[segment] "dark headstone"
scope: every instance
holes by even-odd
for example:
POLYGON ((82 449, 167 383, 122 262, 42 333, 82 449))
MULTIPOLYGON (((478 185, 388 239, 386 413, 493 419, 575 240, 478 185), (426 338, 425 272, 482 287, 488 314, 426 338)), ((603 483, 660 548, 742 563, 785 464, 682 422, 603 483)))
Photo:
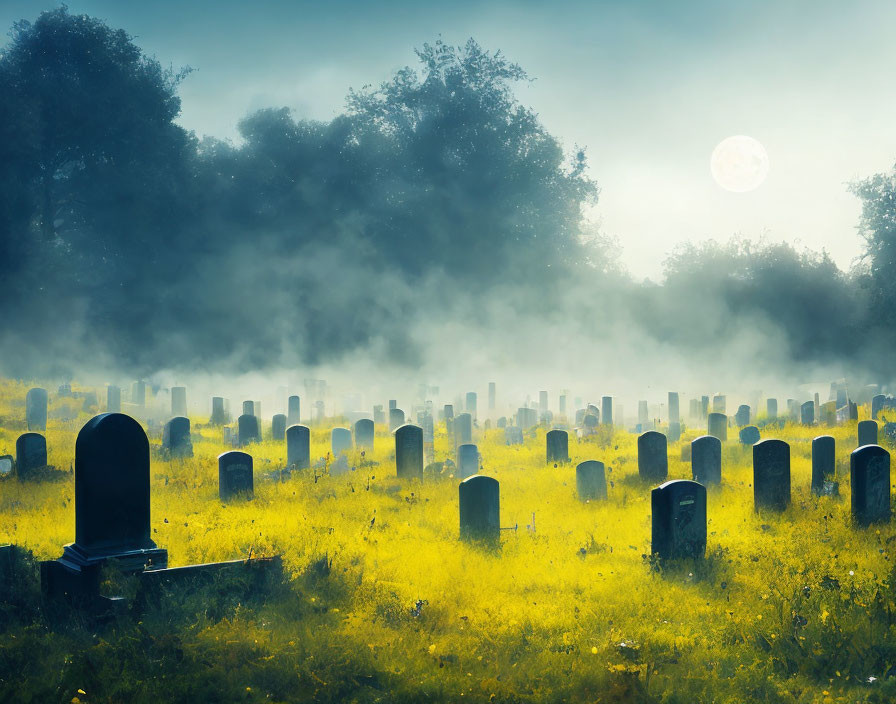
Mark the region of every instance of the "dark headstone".
POLYGON ((405 423, 405 414, 402 409, 394 408, 390 408, 389 413, 389 426, 390 432, 393 432, 405 423))
POLYGON ((605 425, 613 425, 613 398, 610 396, 603 396, 601 400, 601 416, 605 425))
POLYGON ((363 450, 372 450, 374 446, 375 428, 374 420, 366 419, 359 419, 354 425, 354 438, 355 446, 363 450))
POLYGON ((865 445, 853 451, 850 456, 851 510, 854 521, 860 526, 889 521, 891 512, 890 501, 890 455, 886 450, 876 445, 865 445))
POLYGON ((547 463, 564 463, 569 462, 568 445, 568 433, 563 430, 551 430, 546 435, 546 459, 547 463))
POLYGON ((777 419, 777 410, 778 412, 777 403, 777 399, 769 398, 766 403, 767 409, 766 411, 768 420, 772 421, 777 419))
POLYGON ((107 388, 107 412, 112 413, 119 413, 121 410, 121 391, 120 387, 110 385, 107 388))
POLYGON ((668 432, 668 441, 673 443, 679 441, 681 437, 681 423, 677 421, 673 422, 670 422, 668 432))
POLYGON ((171 408, 172 416, 180 416, 184 417, 188 415, 187 411, 186 388, 187 387, 180 386, 176 387, 172 387, 170 391, 171 397, 171 408))
POLYGON ((40 434, 29 432, 19 436, 16 441, 16 469, 18 478, 23 480, 31 478, 34 472, 47 466, 47 454, 46 439, 40 434))
POLYGON ((655 431, 647 431, 639 436, 637 442, 639 475, 642 480, 655 481, 665 481, 668 475, 667 439, 665 435, 655 431))
MULTIPOLYGON (((423 431, 424 444, 430 444, 434 442, 434 435, 435 431, 434 426, 434 421, 432 415, 425 413, 421 420, 421 424, 423 431)), ((487 419, 485 425, 488 430, 491 424, 487 419)))
POLYGON ((693 480, 704 485, 721 483, 721 441, 713 435, 705 435, 697 438, 691 442, 691 459, 693 480))
POLYGON ((459 485, 460 538, 464 540, 481 541, 497 545, 500 541, 500 505, 499 484, 496 479, 482 475, 474 475, 463 480, 459 485))
POLYGON ((877 435, 878 426, 876 421, 872 420, 865 420, 859 422, 857 427, 858 437, 857 447, 861 447, 865 445, 876 445, 878 440, 877 435))
POLYGON ((767 509, 778 511, 783 511, 789 506, 791 493, 790 466, 790 447, 786 442, 775 439, 765 439, 753 445, 753 465, 754 507, 757 511, 767 509))
POLYGON ((538 421, 537 410, 523 407, 518 409, 517 414, 517 424, 522 430, 524 432, 537 425, 538 421))
POLYGON ((811 492, 817 496, 826 495, 825 482, 833 479, 835 472, 835 438, 828 435, 823 435, 812 439, 811 452, 812 469, 811 482, 811 492))
POLYGON ((671 480, 652 490, 651 494, 652 528, 651 552, 662 559, 702 558, 705 553, 707 534, 706 489, 701 483, 687 480, 671 480))
POLYGON ((179 457, 184 458, 193 456, 193 449, 191 440, 190 425, 189 419, 185 417, 176 417, 168 421, 164 426, 162 446, 172 457, 179 457))
POLYGON ((28 431, 45 431, 47 424, 47 417, 48 395, 46 390, 42 388, 31 388, 26 395, 26 422, 28 431))
POLYGON ((457 477, 461 480, 479 473, 479 454, 478 447, 473 444, 461 444, 457 450, 457 477))
POLYGON ((349 452, 352 448, 352 436, 351 431, 347 428, 338 427, 331 430, 331 451, 334 457, 337 457, 341 454, 349 452))
POLYGON ((423 447, 422 428, 414 425, 404 425, 395 430, 395 451, 397 475, 399 478, 418 479, 423 479, 423 447))
POLYGON ((261 436, 258 418, 250 414, 243 414, 238 419, 238 442, 241 447, 254 442, 261 442, 261 436))
POLYGON ((802 425, 814 425, 815 419, 815 406, 814 401, 807 401, 800 406, 800 421, 802 425))
POLYGON ((677 392, 668 392, 668 418, 670 424, 680 422, 679 395, 677 392))
POLYGON ((245 498, 252 498, 254 494, 253 459, 249 454, 238 451, 229 451, 218 456, 219 476, 219 495, 221 501, 227 501, 236 496, 241 495, 245 498))
POLYGON ((472 443, 472 415, 468 413, 464 413, 457 416, 454 420, 454 426, 455 444, 458 445, 468 443, 472 443))
POLYGON ((749 425, 742 428, 739 432, 739 439, 742 444, 747 445, 752 445, 760 440, 760 430, 755 426, 749 425))
POLYGON ((300 397, 296 395, 288 396, 287 421, 287 426, 290 426, 299 424, 301 420, 301 412, 300 414, 301 404, 300 397))
POLYGON ((718 438, 721 442, 727 442, 727 435, 728 421, 727 416, 722 413, 713 412, 708 415, 707 427, 708 426, 707 432, 708 434, 718 438))
POLYGON ((882 394, 878 394, 873 396, 871 400, 871 419, 876 420, 880 411, 884 406, 887 397, 882 394))
POLYGON ((287 466, 292 469, 306 469, 310 467, 310 430, 307 426, 301 425, 294 425, 287 428, 286 433, 287 455, 287 466))
POLYGON ((701 396, 700 404, 701 408, 701 418, 705 420, 708 416, 709 410, 709 396, 701 396))
POLYGON ((751 410, 749 405, 740 405, 735 415, 735 422, 738 427, 749 426, 751 410))
POLYGON ((272 417, 271 434, 273 440, 279 442, 284 441, 288 417, 284 414, 277 414, 272 417))
POLYGON ((228 415, 225 409, 224 397, 212 397, 212 411, 210 419, 210 424, 216 426, 224 425, 229 422, 228 415))
POLYGON ((578 498, 583 501, 596 500, 603 500, 607 499, 607 488, 604 463, 594 460, 588 460, 577 465, 576 470, 576 482, 578 498))
POLYGON ((593 433, 599 423, 599 419, 596 415, 588 413, 584 415, 582 424, 585 429, 588 433, 593 433))

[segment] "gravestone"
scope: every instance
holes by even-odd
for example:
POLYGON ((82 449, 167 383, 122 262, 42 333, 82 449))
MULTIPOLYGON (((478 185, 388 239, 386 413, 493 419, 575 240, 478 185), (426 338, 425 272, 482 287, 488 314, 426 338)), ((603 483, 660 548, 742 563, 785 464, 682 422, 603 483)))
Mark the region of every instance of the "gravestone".
POLYGON ((388 402, 388 407, 390 411, 398 408, 397 405, 397 400, 391 398, 388 402))
POLYGON ((423 479, 423 449, 422 428, 412 425, 404 425, 395 430, 395 451, 397 475, 399 478, 418 479, 423 479))
POLYGON ((393 432, 405 423, 405 415, 403 410, 396 408, 390 408, 389 413, 389 424, 390 432, 393 432))
POLYGON ((10 475, 13 471, 15 466, 15 462, 13 456, 8 454, 6 455, 0 455, 0 476, 5 476, 10 475))
POLYGON ((538 419, 536 410, 528 408, 519 408, 517 412, 517 424, 522 430, 524 432, 537 425, 538 419))
POLYGON ((753 467, 754 509, 758 511, 766 509, 777 511, 783 511, 789 506, 791 494, 790 463, 790 447, 786 442, 775 439, 765 439, 753 445, 753 467))
POLYGON ((216 397, 212 397, 212 410, 210 420, 210 424, 214 426, 219 426, 227 424, 229 421, 225 406, 224 398, 215 396, 216 397))
POLYGON ((604 463, 594 460, 589 460, 578 464, 576 468, 576 483, 578 498, 582 501, 607 500, 607 488, 604 463))
POLYGON ((857 447, 861 447, 865 445, 877 445, 877 431, 878 429, 877 422, 873 420, 865 420, 859 422, 857 427, 858 435, 857 447))
POLYGON ((580 428, 583 424, 586 413, 586 409, 578 409, 575 414, 575 425, 580 428))
POLYGON ((727 435, 728 421, 727 416, 722 413, 713 412, 708 415, 708 427, 707 432, 708 434, 718 438, 721 442, 727 442, 727 435))
POLYGON ((669 423, 668 436, 668 441, 673 443, 679 441, 681 437, 681 423, 677 421, 669 423))
POLYGON ((547 463, 564 463, 569 462, 568 445, 568 433, 563 430, 551 430, 546 435, 546 459, 547 463))
POLYGON ((22 480, 32 478, 34 472, 47 466, 47 456, 46 439, 40 434, 29 432, 19 436, 16 441, 16 460, 15 464, 18 478, 22 480))
MULTIPOLYGON (((75 542, 64 547, 63 556, 55 563, 69 573, 81 574, 88 570, 98 578, 93 569, 110 558, 115 558, 123 572, 141 571, 148 565, 164 568, 167 564, 167 551, 159 548, 151 538, 150 511, 150 454, 147 436, 137 421, 125 414, 102 414, 91 419, 78 434, 75 450, 75 542)), ((53 568, 42 566, 42 580, 60 579, 59 570, 53 568)), ((45 583, 45 588, 52 594, 54 585, 45 583)))
POLYGON ((750 418, 751 410, 749 405, 740 405, 735 415, 735 422, 738 427, 743 427, 750 424, 750 418))
POLYGON ((505 429, 507 426, 507 421, 506 417, 502 416, 503 417, 498 418, 496 425, 497 429, 505 429))
POLYGON ((707 419, 709 411, 709 396, 701 396, 700 405, 701 403, 701 419, 707 419))
POLYGON ((883 425, 882 431, 885 439, 891 444, 896 444, 896 422, 888 422, 883 425))
POLYGON ((477 418, 477 394, 474 392, 468 392, 466 395, 466 403, 465 407, 466 411, 470 414, 472 418, 477 418))
POLYGON ((300 425, 292 425, 286 429, 287 459, 287 466, 291 469, 305 469, 310 468, 310 430, 308 426, 300 425))
POLYGON ((170 391, 171 397, 171 408, 172 416, 179 417, 185 417, 188 415, 187 411, 186 388, 182 386, 172 387, 170 391))
POLYGON ((337 457, 341 454, 349 452, 352 448, 352 436, 351 432, 348 428, 336 427, 331 430, 331 451, 334 457, 337 457))
POLYGON ((287 427, 300 424, 301 420, 301 401, 299 395, 292 395, 288 397, 287 420, 287 427))
POLYGON ((496 545, 500 542, 500 505, 499 484, 496 479, 482 475, 475 475, 462 480, 459 485, 459 502, 460 536, 461 540, 480 541, 496 545))
POLYGON ((242 415, 255 416, 255 405, 253 401, 249 400, 243 402, 242 407, 242 415))
POLYGON ((865 445, 853 451, 850 456, 851 514, 857 525, 866 526, 874 523, 889 522, 891 510, 890 503, 890 454, 878 445, 865 445))
POLYGON ((848 403, 848 395, 846 387, 840 386, 836 391, 836 396, 835 400, 836 408, 840 408, 846 406, 848 403))
POLYGON ((829 401, 822 404, 819 409, 820 414, 818 419, 820 424, 828 426, 832 426, 837 424, 837 410, 834 401, 829 401))
POLYGON ((680 423, 679 395, 677 392, 668 392, 668 417, 670 425, 673 423, 680 423))
POLYGON ((777 399, 769 398, 766 402, 767 409, 766 411, 768 420, 773 421, 777 419, 777 399))
POLYGON ((522 430, 519 426, 506 426, 504 430, 505 442, 508 445, 523 445, 524 441, 522 430))
MULTIPOLYGON (((423 431, 423 439, 425 444, 432 444, 434 441, 434 423, 432 415, 428 414, 424 414, 421 423, 423 431)), ((486 424, 486 429, 489 429, 489 422, 487 419, 486 424)))
POLYGON ((468 413, 464 413, 457 416, 454 420, 454 424, 455 446, 467 443, 472 443, 472 415, 468 413))
POLYGON ((871 400, 871 419, 877 420, 878 414, 883 408, 887 397, 882 394, 878 394, 873 396, 871 400))
POLYGON ((457 450, 457 478, 462 479, 475 475, 479 472, 479 454, 478 447, 473 444, 461 444, 457 450))
POLYGON ((587 434, 591 434, 595 432, 596 428, 599 423, 599 418, 595 415, 589 413, 583 416, 583 426, 587 434))
POLYGON ((119 413, 121 410, 121 391, 120 387, 110 385, 107 388, 107 412, 112 413, 119 413))
POLYGON ((373 421, 375 425, 386 425, 386 415, 382 405, 375 405, 373 409, 373 421))
POLYGON ((47 426, 48 402, 48 395, 46 390, 38 387, 30 389, 26 395, 26 422, 28 431, 45 431, 47 426))
POLYGON ((373 450, 374 446, 375 428, 375 422, 369 419, 360 419, 354 423, 354 438, 355 446, 363 450, 373 450))
POLYGON ((238 419, 238 442, 240 447, 256 442, 261 442, 261 437, 258 418, 253 415, 247 414, 243 414, 238 419))
POLYGON ((193 449, 191 440, 190 425, 189 419, 185 417, 176 417, 169 420, 164 426, 163 433, 162 447, 166 451, 173 457, 187 458, 193 456, 193 449))
POLYGON ((653 481, 665 481, 668 474, 667 439, 665 435, 655 431, 648 431, 639 435, 637 442, 639 475, 642 480, 653 481))
POLYGON ((253 459, 249 454, 238 451, 229 451, 218 456, 219 476, 219 496, 221 501, 227 501, 238 496, 249 499, 253 498, 254 494, 253 459))
POLYGON ((742 445, 752 445, 760 441, 760 430, 755 426, 749 425, 739 430, 739 439, 742 445))
MULTIPOLYGON (((613 426, 613 398, 610 396, 603 396, 601 400, 601 416, 605 425, 613 426)), ((577 425, 580 424, 577 420, 577 425)))
POLYGON ((701 558, 705 555, 707 533, 706 488, 698 482, 686 480, 671 480, 651 490, 652 529, 651 536, 651 552, 662 559, 671 560, 685 558, 701 558))
POLYGON ((802 425, 807 425, 809 426, 814 425, 815 415, 815 406, 814 401, 807 401, 800 406, 800 421, 802 425))
POLYGON ((271 435, 273 440, 277 442, 281 442, 285 440, 285 435, 288 419, 287 415, 283 414, 277 414, 273 416, 271 426, 271 435))
POLYGON ((712 400, 713 412, 717 413, 726 414, 727 408, 727 401, 726 396, 722 395, 715 395, 712 400))
POLYGON ((694 481, 704 485, 721 483, 721 440, 714 435, 702 435, 690 443, 691 453, 692 476, 694 481))
POLYGON ((701 418, 701 413, 700 400, 695 398, 689 400, 689 418, 693 421, 701 418))
POLYGON ((828 495, 833 491, 826 491, 826 482, 832 482, 835 472, 835 438, 829 435, 817 436, 812 440, 811 451, 812 472, 811 477, 811 492, 817 496, 828 495))

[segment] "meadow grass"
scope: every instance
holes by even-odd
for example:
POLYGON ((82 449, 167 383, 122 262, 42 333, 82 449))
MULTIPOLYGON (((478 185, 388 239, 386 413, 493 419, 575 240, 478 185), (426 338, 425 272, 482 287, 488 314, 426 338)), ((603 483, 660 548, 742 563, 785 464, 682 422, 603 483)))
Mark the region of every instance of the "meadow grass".
MULTIPOLYGON (((896 579, 891 562, 892 524, 859 530, 849 522, 848 457, 856 442, 856 422, 830 428, 765 427, 763 437, 779 437, 791 444, 792 506, 782 514, 756 514, 753 509, 751 448, 730 439, 723 447, 723 486, 708 491, 708 545, 705 559, 662 565, 650 558, 650 486, 637 478, 636 434, 604 428, 588 439, 570 438, 570 464, 546 465, 544 428, 527 433, 524 446, 506 446, 501 430, 476 430, 483 472, 500 481, 502 541, 497 553, 458 541, 458 480, 444 473, 413 482, 396 479, 392 437, 378 425, 374 451, 350 456, 351 473, 330 477, 325 466, 280 478, 275 471, 285 463, 285 444, 268 439, 249 448, 255 462, 255 498, 220 503, 216 456, 225 450, 221 430, 193 417, 193 459, 167 461, 154 447, 151 470, 153 539, 169 551, 170 566, 276 554, 284 556, 286 582, 265 596, 232 586, 176 596, 144 614, 97 626, 75 614, 53 619, 40 604, 35 574, 24 570, 20 589, 0 608, 0 701, 493 702, 884 702, 896 699, 896 579), (815 497, 810 494, 810 439, 822 432, 836 437, 841 498, 815 497), (609 501, 581 503, 575 494, 575 464, 597 458, 607 465, 609 501)), ((65 474, 53 482, 0 481, 0 542, 12 542, 41 559, 55 559, 74 537, 73 475, 65 474)), ((15 438, 24 430, 25 383, 0 384, 0 453, 14 453, 15 438)), ((76 433, 89 417, 84 412, 69 421, 51 417, 47 433, 50 463, 66 471, 72 466, 76 433)), ((680 460, 682 446, 704 431, 690 427, 669 449, 669 478, 690 478, 690 463, 680 460)), ((311 428, 311 457, 327 459, 332 421, 311 428)), ((434 459, 454 458, 453 439, 436 423, 434 459)), ((70 400, 51 398, 52 410, 70 400)))

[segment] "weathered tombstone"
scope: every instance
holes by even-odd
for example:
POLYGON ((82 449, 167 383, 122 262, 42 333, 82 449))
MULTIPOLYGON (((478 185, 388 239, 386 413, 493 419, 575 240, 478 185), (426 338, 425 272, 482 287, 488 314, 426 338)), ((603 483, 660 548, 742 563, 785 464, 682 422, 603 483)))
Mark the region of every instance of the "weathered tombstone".
POLYGON ((790 447, 786 442, 775 439, 765 439, 753 445, 753 465, 754 507, 756 511, 767 509, 778 511, 783 511, 789 506, 791 493, 790 466, 790 447))
POLYGON ((423 479, 423 448, 422 429, 414 425, 404 425, 395 430, 395 451, 397 475, 399 478, 418 479, 423 479))
POLYGON ((854 421, 858 421, 858 404, 851 401, 847 403, 848 415, 849 420, 854 421))
POLYGON ((301 420, 301 401, 299 395, 292 395, 288 397, 287 420, 287 426, 290 426, 300 424, 301 420))
POLYGON ((667 440, 665 435, 655 431, 648 431, 641 434, 637 439, 639 476, 642 480, 657 481, 665 481, 668 474, 667 440))
POLYGON ((47 424, 47 417, 48 395, 46 390, 38 387, 30 389, 26 395, 26 422, 28 431, 45 431, 47 424))
POLYGON ((668 416, 670 425, 673 423, 680 423, 680 418, 679 395, 677 392, 668 392, 668 416))
POLYGON ((828 426, 832 426, 837 424, 837 412, 835 404, 833 401, 829 401, 822 404, 819 409, 820 414, 818 419, 820 424, 828 426))
POLYGON ((607 499, 607 488, 604 463, 594 460, 589 460, 578 464, 576 468, 576 482, 578 498, 583 501, 607 499))
POLYGON ((467 412, 471 415, 472 419, 477 417, 477 394, 474 392, 468 392, 466 395, 466 403, 465 407, 467 412))
POLYGON ((75 542, 65 546, 63 556, 53 564, 42 563, 42 579, 46 593, 55 593, 54 580, 65 581, 60 571, 81 576, 87 570, 97 579, 96 567, 111 558, 115 558, 120 569, 126 572, 142 571, 146 566, 163 567, 167 566, 167 551, 157 547, 151 538, 150 511, 150 456, 147 436, 137 421, 125 414, 102 414, 91 419, 81 430, 76 440, 75 455, 75 542))
POLYGON ((584 415, 582 424, 586 432, 586 433, 590 434, 594 433, 596 428, 599 423, 599 418, 591 413, 584 415))
POLYGON ((708 422, 707 433, 718 438, 722 442, 727 442, 727 435, 728 421, 727 416, 722 413, 713 412, 708 414, 708 422))
POLYGON ((889 521, 891 512, 890 503, 890 454, 878 445, 864 445, 853 451, 850 456, 851 510, 854 521, 860 526, 889 521))
POLYGON ((800 406, 800 421, 802 425, 814 425, 815 415, 815 406, 814 401, 807 401, 800 406))
POLYGON ((331 451, 334 457, 338 457, 339 455, 350 451, 352 447, 352 436, 351 431, 347 428, 338 427, 331 430, 331 451))
POLYGON ((172 416, 179 416, 184 417, 188 415, 187 411, 186 388, 187 387, 180 386, 176 387, 172 387, 170 391, 171 395, 171 408, 172 416))
POLYGON ((461 540, 481 541, 497 545, 500 541, 500 507, 499 484, 496 479, 482 475, 475 475, 462 480, 459 485, 459 502, 460 534, 461 540))
POLYGON ((396 408, 390 408, 389 413, 389 424, 390 432, 394 431, 405 423, 405 415, 403 410, 396 408))
POLYGON ((701 417, 700 400, 695 398, 689 399, 689 419, 693 421, 701 417))
POLYGON ((535 409, 525 408, 519 408, 517 412, 517 424, 524 432, 537 425, 538 421, 537 412, 535 409))
MULTIPOLYGON (((421 424, 423 431, 423 439, 425 444, 432 444, 434 441, 434 434, 435 432, 433 416, 427 413, 422 416, 421 424)), ((489 426, 489 422, 487 419, 486 424, 486 430, 489 426)))
POLYGON ((271 435, 273 440, 279 442, 284 441, 288 418, 286 414, 277 414, 273 416, 271 426, 271 435))
POLYGON ((253 459, 249 454, 238 451, 229 451, 218 456, 219 476, 219 496, 221 501, 228 501, 237 496, 241 496, 245 498, 253 498, 254 492, 253 459))
POLYGON ((735 422, 738 427, 749 426, 751 410, 749 405, 740 405, 735 415, 735 422))
POLYGON ((306 469, 310 467, 310 430, 307 426, 301 425, 292 425, 286 429, 287 459, 287 464, 290 469, 306 469))
POLYGON ((887 397, 882 394, 878 394, 873 396, 871 400, 871 419, 876 420, 880 411, 884 406, 887 397))
POLYGON ((254 442, 261 442, 261 436, 258 418, 253 415, 247 414, 243 414, 238 419, 238 442, 241 447, 254 442))
POLYGON ((668 441, 673 443, 679 441, 681 437, 681 423, 677 421, 673 422, 670 422, 668 432, 668 441))
POLYGON ((760 441, 760 430, 755 426, 749 425, 739 430, 739 439, 742 445, 752 445, 760 441))
POLYGON ((222 436, 224 444, 233 445, 233 429, 227 425, 222 428, 222 436))
POLYGON ((0 455, 0 476, 10 475, 13 471, 15 464, 13 456, 6 454, 8 455, 0 455))
POLYGON ((522 445, 524 441, 522 430, 519 426, 509 426, 509 425, 504 428, 505 440, 506 445, 522 445))
POLYGON ((613 426, 613 398, 610 396, 603 396, 601 400, 601 416, 605 425, 613 426))
POLYGON ((19 436, 16 441, 16 469, 18 478, 24 480, 30 478, 35 471, 47 466, 47 456, 46 439, 38 433, 29 432, 19 436))
POLYGON ((478 473, 479 469, 479 454, 478 447, 474 444, 461 444, 457 450, 457 477, 460 479, 465 479, 478 473))
POLYGON ((354 441, 357 448, 365 450, 372 450, 374 446, 375 428, 374 420, 366 419, 359 419, 354 425, 354 441))
POLYGON ((190 423, 189 419, 185 417, 176 417, 169 420, 164 426, 162 446, 172 457, 179 457, 184 458, 193 456, 193 449, 191 440, 190 423))
POLYGON ((817 436, 812 440, 811 451, 812 472, 811 477, 811 492, 817 496, 833 493, 825 490, 825 483, 833 479, 835 472, 835 438, 829 435, 817 436))
POLYGON ((546 459, 547 463, 564 463, 569 462, 568 445, 568 433, 563 430, 551 430, 546 435, 546 459))
POLYGON ((223 397, 212 397, 212 410, 210 420, 210 424, 216 426, 225 425, 228 421, 227 414, 223 397))
POLYGON ((683 558, 701 558, 705 555, 707 533, 706 488, 698 482, 686 480, 673 480, 664 483, 651 491, 652 526, 651 551, 661 559, 671 560, 683 558))
POLYGON ((769 398, 766 402, 767 410, 767 417, 769 421, 773 421, 777 419, 777 399, 773 398, 769 398))
POLYGON ((712 400, 713 412, 718 413, 725 414, 727 410, 727 401, 726 396, 722 395, 715 395, 712 400))
POLYGON ((120 387, 111 385, 107 387, 107 412, 112 413, 119 413, 121 410, 121 391, 120 387))
POLYGON ((457 416, 454 420, 454 424, 455 444, 458 445, 468 443, 472 443, 472 415, 468 413, 464 413, 457 416))
POLYGON ((721 442, 718 437, 711 435, 702 435, 690 443, 691 453, 692 476, 694 481, 705 485, 721 483, 721 442))
POLYGON ((884 437, 891 444, 896 444, 896 422, 886 422, 883 427, 882 430, 884 437))
POLYGON ((255 406, 254 401, 248 400, 243 402, 242 407, 242 414, 244 415, 255 416, 255 406))
POLYGON ((703 395, 705 396, 701 396, 700 405, 701 403, 701 418, 705 420, 708 416, 709 410, 709 396, 703 395))
POLYGON ((858 435, 858 440, 857 447, 861 447, 867 445, 877 445, 877 431, 878 429, 877 422, 873 420, 865 420, 859 422, 857 427, 858 435))

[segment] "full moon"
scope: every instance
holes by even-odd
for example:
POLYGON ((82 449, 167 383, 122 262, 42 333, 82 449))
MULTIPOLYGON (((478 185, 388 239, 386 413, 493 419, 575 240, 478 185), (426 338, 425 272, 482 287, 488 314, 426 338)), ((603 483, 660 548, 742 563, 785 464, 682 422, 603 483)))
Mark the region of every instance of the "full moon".
POLYGON ((762 144, 750 136, 738 135, 726 138, 715 147, 711 157, 710 165, 713 178, 722 188, 732 192, 742 193, 754 190, 765 181, 770 168, 768 155, 762 144))

